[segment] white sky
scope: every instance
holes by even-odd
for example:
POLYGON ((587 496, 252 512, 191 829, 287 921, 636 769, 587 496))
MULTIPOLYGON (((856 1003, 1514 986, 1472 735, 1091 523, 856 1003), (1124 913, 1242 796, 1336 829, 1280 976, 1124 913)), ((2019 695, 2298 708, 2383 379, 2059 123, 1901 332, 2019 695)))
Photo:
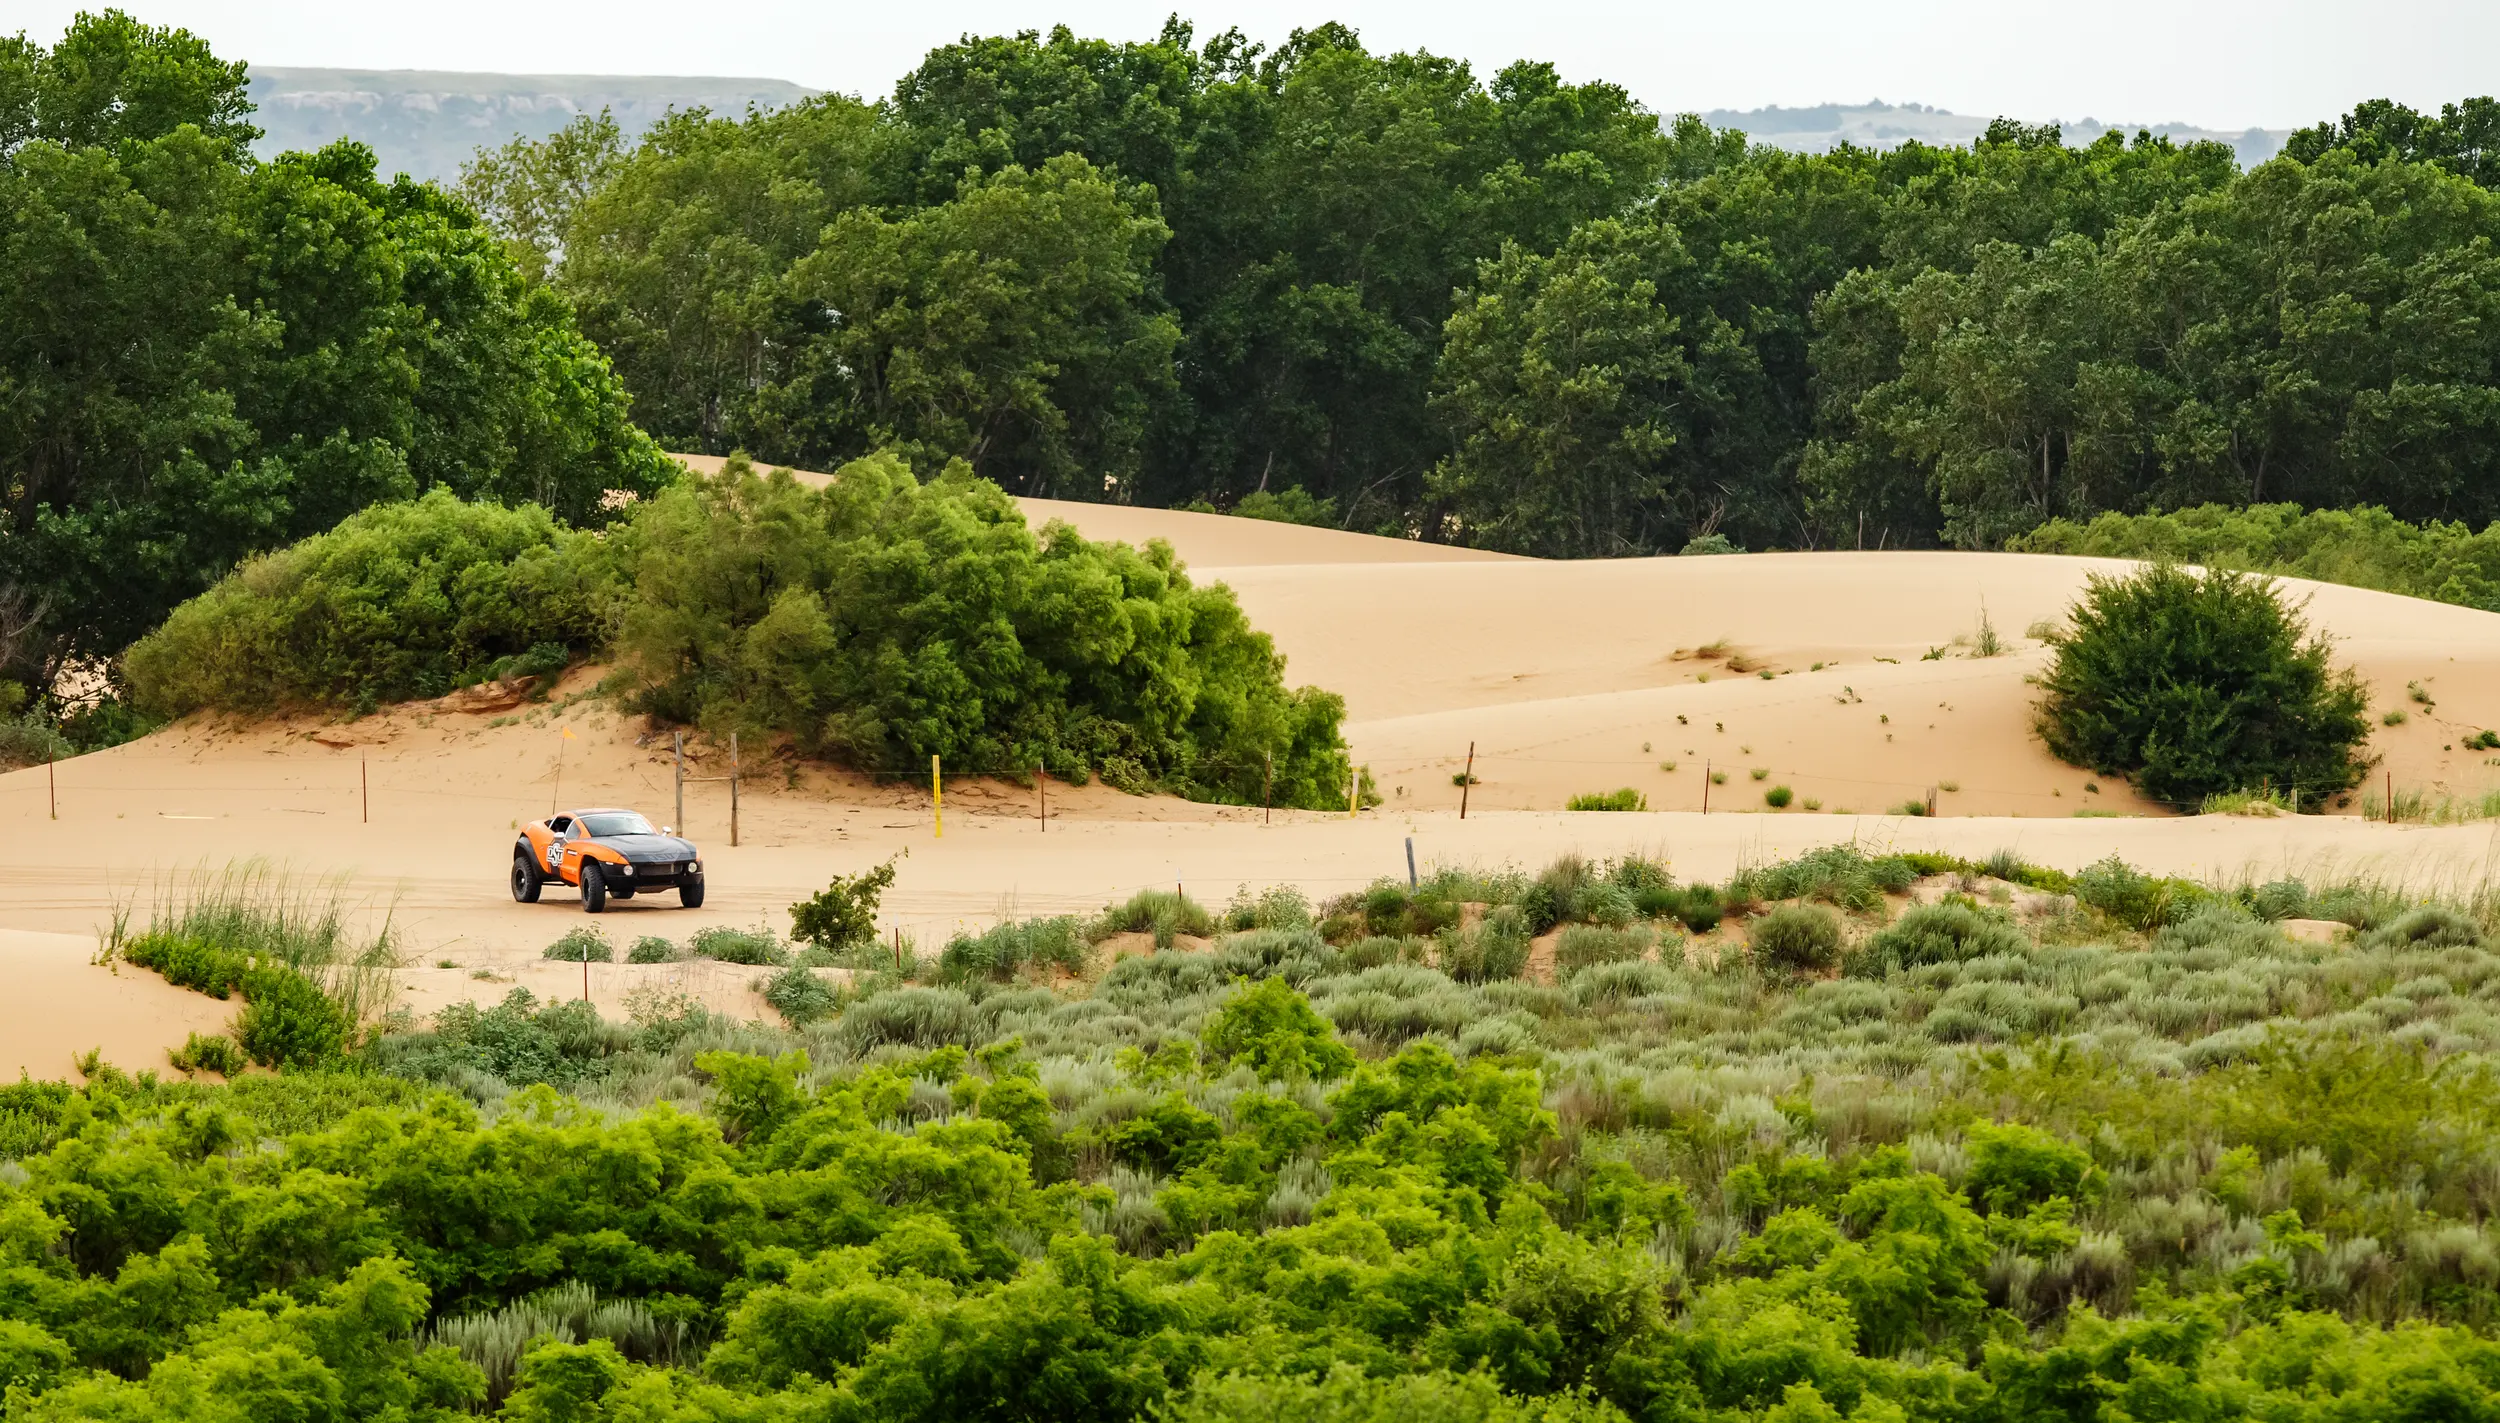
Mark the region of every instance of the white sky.
MULTIPOLYGON (((2012 0, 1794 0, 1776 4, 1546 0, 1299 0, 1265 5, 1219 0, 1186 8, 1203 36, 1234 25, 1271 44, 1295 27, 1335 18, 1357 27, 1373 50, 1421 47, 1470 59, 1485 74, 1514 57, 1552 59, 1570 79, 1611 78, 1658 111, 1865 101, 1920 102, 1962 113, 2132 123, 2184 122, 2220 129, 2303 126, 2380 95, 2422 107, 2500 89, 2500 5, 2490 0, 2274 0, 2175 0, 2160 6, 2039 5, 2012 0)), ((873 5, 841 0, 429 0, 420 4, 327 0, 120 0, 138 18, 193 29, 223 54, 260 64, 570 73, 758 76, 876 96, 930 48, 968 31, 990 33, 1062 24, 1111 39, 1151 36, 1174 0, 981 0, 873 5)), ((0 0, 0 27, 48 42, 82 5, 62 0, 0 0)))

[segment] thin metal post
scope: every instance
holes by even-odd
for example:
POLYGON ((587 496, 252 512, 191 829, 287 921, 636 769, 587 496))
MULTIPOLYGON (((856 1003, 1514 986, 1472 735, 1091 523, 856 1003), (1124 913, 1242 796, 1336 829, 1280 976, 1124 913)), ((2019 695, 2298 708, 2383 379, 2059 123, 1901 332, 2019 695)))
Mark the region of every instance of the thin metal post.
POLYGON ((368 758, 360 754, 360 797, 362 809, 362 823, 369 823, 370 819, 369 808, 369 777, 368 758))
POLYGON ((683 759, 684 736, 682 730, 672 731, 672 745, 674 788, 674 812, 673 829, 682 832, 686 824, 683 806, 683 786, 685 781, 683 759))
POLYGON ((53 753, 47 750, 47 785, 51 820, 57 821, 57 784, 53 753))
POLYGON ((1709 795, 1712 782, 1711 762, 1706 758, 1702 790, 1702 798, 1701 813, 1706 816, 1709 808, 1709 795))
POLYGON ((943 830, 941 757, 933 752, 931 759, 931 779, 933 799, 933 838, 942 838, 943 830))
POLYGON ((1047 826, 1047 771, 1045 766, 1036 766, 1037 789, 1039 796, 1038 817, 1041 823, 1040 831, 1046 834, 1047 826))
POLYGON ((1467 816, 1469 798, 1474 779, 1472 775, 1472 764, 1475 753, 1476 743, 1471 740, 1461 782, 1462 792, 1461 819, 1464 820, 1467 816))
POLYGON ((1272 752, 1263 752, 1263 824, 1272 824, 1272 752))
POLYGON ((1355 818, 1357 811, 1356 799, 1359 771, 1350 764, 1347 795, 1348 799, 1348 818, 1355 818))
POLYGON ((732 767, 730 778, 731 799, 730 842, 733 848, 739 844, 739 820, 740 792, 739 780, 741 768, 738 733, 733 731, 731 735, 732 767))
POLYGON ((1417 874, 1412 835, 1405 838, 1405 850, 1410 882, 1410 890, 1418 888, 1419 884, 1417 874))

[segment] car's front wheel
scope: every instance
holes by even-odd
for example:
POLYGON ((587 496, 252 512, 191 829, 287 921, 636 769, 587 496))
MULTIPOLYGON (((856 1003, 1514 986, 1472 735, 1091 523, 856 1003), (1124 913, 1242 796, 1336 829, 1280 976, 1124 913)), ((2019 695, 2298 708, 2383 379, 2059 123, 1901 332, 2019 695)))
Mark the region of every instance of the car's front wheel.
POLYGON ((697 878, 681 882, 679 889, 682 907, 689 909, 700 908, 704 902, 705 888, 703 879, 697 878))
POLYGON ((511 888, 514 901, 525 904, 538 902, 544 882, 534 863, 527 855, 516 852, 512 859, 511 888))
POLYGON ((580 874, 581 902, 584 912, 594 914, 602 913, 606 907, 608 898, 605 877, 600 862, 590 860, 583 865, 580 874))

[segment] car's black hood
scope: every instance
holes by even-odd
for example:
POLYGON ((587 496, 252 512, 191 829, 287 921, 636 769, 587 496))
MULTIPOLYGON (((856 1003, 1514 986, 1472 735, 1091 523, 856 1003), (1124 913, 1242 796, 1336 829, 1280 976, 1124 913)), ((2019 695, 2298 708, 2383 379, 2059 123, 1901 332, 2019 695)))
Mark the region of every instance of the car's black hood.
POLYGON ((680 837, 655 834, 638 834, 600 837, 598 843, 622 853, 631 863, 661 863, 693 857, 697 853, 693 843, 680 837))

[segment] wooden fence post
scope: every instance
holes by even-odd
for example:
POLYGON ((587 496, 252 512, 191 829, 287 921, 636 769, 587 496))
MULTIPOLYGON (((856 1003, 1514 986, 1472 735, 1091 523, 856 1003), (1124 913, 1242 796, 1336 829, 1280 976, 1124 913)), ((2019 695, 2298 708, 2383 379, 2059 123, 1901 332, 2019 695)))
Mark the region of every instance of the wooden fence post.
POLYGON ((1467 818, 1469 800, 1473 782, 1472 765, 1477 744, 1471 740, 1461 781, 1462 790, 1461 821, 1467 818))

